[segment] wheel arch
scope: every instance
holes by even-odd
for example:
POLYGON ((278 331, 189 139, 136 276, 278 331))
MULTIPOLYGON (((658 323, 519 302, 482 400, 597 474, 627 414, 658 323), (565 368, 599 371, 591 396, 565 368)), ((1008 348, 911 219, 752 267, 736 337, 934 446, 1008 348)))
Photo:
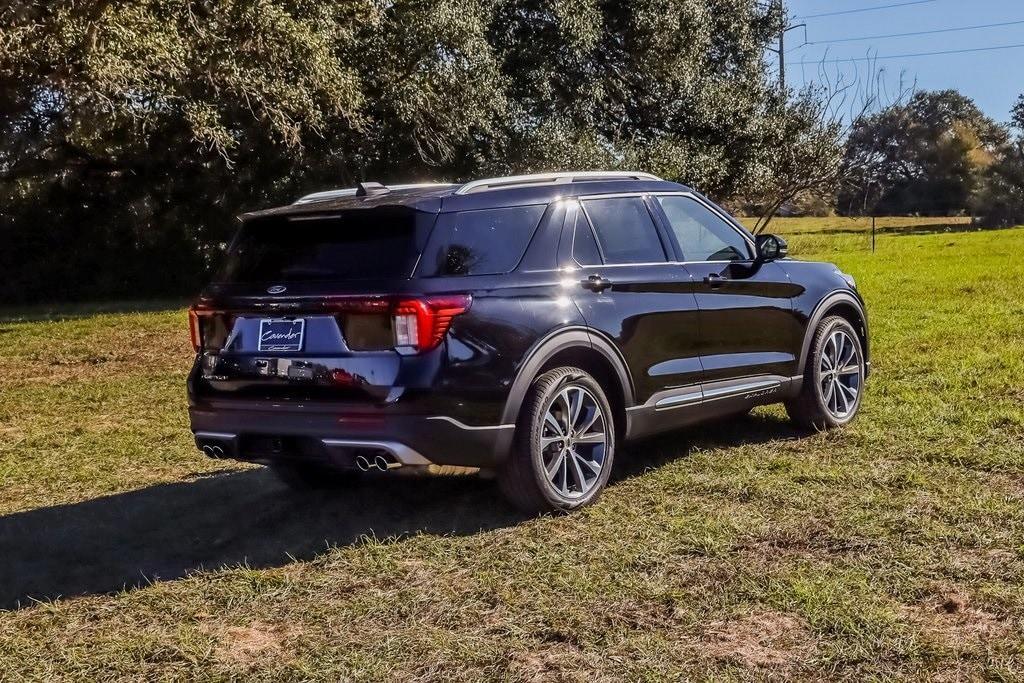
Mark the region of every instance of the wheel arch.
POLYGON ((634 393, 632 381, 627 367, 620 354, 611 343, 583 327, 560 329, 546 337, 537 344, 520 367, 510 389, 503 413, 502 424, 514 424, 518 422, 519 414, 527 392, 534 381, 540 374, 556 367, 569 366, 578 367, 595 377, 606 393, 609 401, 612 405, 617 433, 622 437, 627 433, 627 408, 634 404, 634 393))
POLYGON ((867 316, 862 303, 850 292, 836 291, 829 294, 821 300, 812 312, 805 330, 799 360, 799 372, 802 376, 806 369, 806 365, 815 331, 820 321, 831 315, 837 315, 847 320, 857 333, 863 351, 865 363, 870 366, 869 338, 867 316))

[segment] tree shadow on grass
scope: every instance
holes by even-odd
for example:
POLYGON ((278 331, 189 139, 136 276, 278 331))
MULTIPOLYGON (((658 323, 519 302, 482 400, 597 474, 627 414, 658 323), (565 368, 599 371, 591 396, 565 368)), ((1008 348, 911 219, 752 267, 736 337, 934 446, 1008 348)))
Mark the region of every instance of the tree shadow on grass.
MULTIPOLYGON (((493 481, 472 477, 426 478, 375 478, 344 488, 296 492, 279 483, 268 469, 222 472, 191 481, 160 485, 77 503, 33 510, 0 517, 0 609, 18 609, 42 600, 111 592, 181 578, 192 572, 245 564, 256 569, 315 558, 330 547, 356 544, 365 537, 388 538, 425 534, 466 535, 516 524, 525 518, 502 500, 493 481)), ((647 440, 623 449, 614 480, 637 476, 668 461, 687 456, 695 448, 718 448, 796 437, 802 434, 779 419, 755 415, 740 417, 647 440)))

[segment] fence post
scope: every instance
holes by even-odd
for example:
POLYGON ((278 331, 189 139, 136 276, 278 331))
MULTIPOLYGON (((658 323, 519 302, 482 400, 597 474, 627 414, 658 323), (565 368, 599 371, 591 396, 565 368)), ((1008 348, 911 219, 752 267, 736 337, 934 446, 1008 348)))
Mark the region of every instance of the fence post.
POLYGON ((873 253, 875 252, 876 242, 876 219, 874 215, 872 215, 871 220, 871 249, 873 253))

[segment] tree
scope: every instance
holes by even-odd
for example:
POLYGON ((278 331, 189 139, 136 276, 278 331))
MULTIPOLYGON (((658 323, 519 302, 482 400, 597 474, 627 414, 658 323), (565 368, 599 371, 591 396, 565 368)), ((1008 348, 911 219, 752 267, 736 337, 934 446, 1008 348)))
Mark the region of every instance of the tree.
POLYGON ((981 188, 973 202, 974 210, 981 215, 984 223, 996 227, 1005 227, 1024 223, 1024 94, 1021 94, 1012 111, 1011 125, 1017 132, 1016 138, 1004 146, 999 152, 996 161, 988 167, 981 184, 981 188))
POLYGON ((906 104, 899 103, 855 121, 847 142, 844 160, 844 175, 847 180, 838 197, 839 209, 846 213, 920 213, 946 215, 965 211, 985 169, 994 161, 996 152, 1007 142, 1007 130, 984 115, 970 99, 953 90, 916 93, 906 104))
POLYGON ((3 302, 176 294, 194 291, 234 228, 233 216, 242 210, 286 201, 304 191, 349 185, 358 180, 464 179, 475 175, 560 168, 635 167, 693 184, 720 199, 756 185, 777 138, 780 109, 773 102, 762 51, 782 23, 777 9, 751 0, 422 0, 400 3, 363 0, 17 0, 0 7, 0 229, 3 302))

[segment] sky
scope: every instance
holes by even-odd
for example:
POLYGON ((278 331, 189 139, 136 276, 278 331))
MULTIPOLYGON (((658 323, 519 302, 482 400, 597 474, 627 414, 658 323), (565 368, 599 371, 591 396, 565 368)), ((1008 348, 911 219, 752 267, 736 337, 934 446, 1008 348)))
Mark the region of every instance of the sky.
MULTIPOLYGON (((919 90, 956 89, 973 100, 987 115, 1000 122, 1008 122, 1013 104, 1024 91, 1024 0, 785 0, 792 24, 807 23, 806 46, 803 28, 795 28, 786 34, 786 74, 788 87, 799 88, 802 84, 817 81, 820 59, 897 55, 1009 45, 1023 45, 1017 48, 953 54, 878 59, 876 66, 884 69, 888 88, 899 90, 900 73, 919 90), (911 36, 835 42, 839 39, 864 37, 996 24, 1003 22, 1022 22, 1012 25, 911 36), (811 15, 866 9, 878 9, 816 17, 811 15)), ((828 64, 829 73, 834 75, 837 68, 850 77, 859 69, 862 83, 868 63, 862 60, 854 64, 844 61, 837 64, 828 64)))

